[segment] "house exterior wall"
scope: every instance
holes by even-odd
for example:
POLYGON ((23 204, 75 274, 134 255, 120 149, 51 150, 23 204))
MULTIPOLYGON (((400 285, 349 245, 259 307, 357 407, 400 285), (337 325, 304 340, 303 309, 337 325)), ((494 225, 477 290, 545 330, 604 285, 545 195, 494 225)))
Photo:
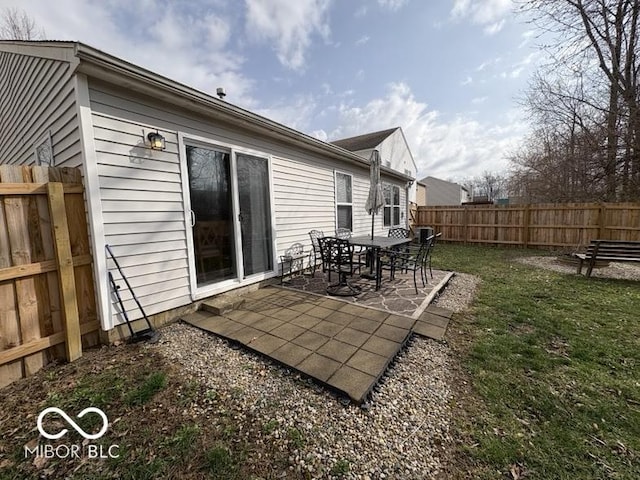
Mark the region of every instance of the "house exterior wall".
POLYGON ((424 184, 418 183, 416 185, 416 204, 419 206, 425 206, 426 204, 426 187, 424 184))
MULTIPOLYGON (((275 238, 277 255, 296 242, 301 242, 310 250, 309 230, 318 228, 330 235, 335 231, 335 171, 351 174, 353 179, 353 234, 370 233, 371 218, 363 208, 368 192, 369 172, 367 168, 334 160, 227 125, 219 121, 125 91, 102 82, 89 79, 89 90, 99 183, 99 193, 104 223, 105 242, 111 245, 147 314, 154 314, 191 303, 193 299, 189 278, 188 220, 183 203, 183 183, 181 168, 182 155, 179 151, 179 135, 195 137, 223 145, 230 145, 262 153, 271 158, 272 195, 275 214, 275 238), (157 129, 166 138, 167 150, 160 152, 145 148, 144 141, 147 133, 157 129)), ((132 312, 131 318, 140 317, 128 292, 122 291, 126 310, 132 312)), ((376 232, 386 235, 381 215, 376 218, 376 232)), ((407 201, 401 185, 401 201, 407 201)))
POLYGON ((70 62, 19 53, 20 48, 16 48, 16 52, 0 51, 0 163, 6 163, 30 165, 36 164, 35 148, 50 137, 54 162, 55 166, 78 167, 82 162, 80 141, 76 111, 73 69, 70 62))
POLYGON ((458 184, 438 179, 434 177, 427 177, 419 181, 426 185, 426 201, 425 205, 431 206, 448 205, 460 205, 462 201, 462 196, 463 188, 458 184))

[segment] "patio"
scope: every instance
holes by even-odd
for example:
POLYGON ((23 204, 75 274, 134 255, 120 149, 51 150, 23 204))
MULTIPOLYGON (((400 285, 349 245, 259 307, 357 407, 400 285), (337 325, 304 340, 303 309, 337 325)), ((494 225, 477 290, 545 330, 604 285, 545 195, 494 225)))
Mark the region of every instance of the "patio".
POLYGON ((389 311, 393 289, 381 290, 372 304, 385 307, 379 308, 357 303, 353 298, 337 299, 311 292, 271 286, 254 291, 238 299, 230 311, 221 311, 216 302, 204 303, 200 311, 184 316, 182 320, 194 326, 232 341, 311 377, 322 384, 347 396, 356 403, 364 402, 371 390, 384 374, 385 370, 413 333, 438 340, 443 339, 451 315, 449 311, 428 305, 438 291, 445 286, 451 275, 438 272, 439 283, 433 282, 412 315, 402 315, 389 311))

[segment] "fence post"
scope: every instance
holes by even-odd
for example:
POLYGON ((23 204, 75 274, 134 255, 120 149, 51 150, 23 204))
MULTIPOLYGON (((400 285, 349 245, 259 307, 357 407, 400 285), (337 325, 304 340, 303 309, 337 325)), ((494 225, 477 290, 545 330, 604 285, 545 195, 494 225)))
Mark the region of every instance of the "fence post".
POLYGON ((65 332, 67 361, 73 361, 82 356, 82 350, 81 337, 74 269, 70 242, 63 187, 62 183, 52 182, 47 184, 47 188, 57 263, 60 289, 60 296, 65 332))
POLYGON ((600 239, 604 239, 605 225, 606 206, 604 202, 600 202, 599 206, 598 229, 599 230, 598 237, 600 239))
POLYGON ((463 241, 465 245, 468 243, 468 207, 464 205, 463 210, 463 241))
POLYGON ((530 204, 526 204, 523 217, 523 240, 524 248, 528 248, 529 244, 530 218, 531 217, 530 204))

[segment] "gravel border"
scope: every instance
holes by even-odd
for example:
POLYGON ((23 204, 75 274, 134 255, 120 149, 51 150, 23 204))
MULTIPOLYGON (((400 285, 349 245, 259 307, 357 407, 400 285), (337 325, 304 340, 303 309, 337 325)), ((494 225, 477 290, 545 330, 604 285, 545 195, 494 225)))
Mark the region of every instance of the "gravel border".
MULTIPOLYGON (((593 268, 592 277, 632 280, 640 280, 640 265, 629 263, 611 262, 608 267, 598 268, 593 268)), ((577 275, 576 271, 576 267, 567 264, 560 261, 555 257, 551 256, 532 256, 517 258, 517 261, 527 265, 554 271, 561 273, 577 275)), ((583 267, 583 275, 587 268, 583 267)))
MULTIPOLYGON (((414 335, 396 358, 372 393, 365 409, 348 403, 345 407, 337 396, 307 379, 251 352, 236 348, 226 341, 182 323, 177 323, 164 328, 161 342, 147 347, 155 350, 184 371, 186 376, 201 381, 218 396, 225 398, 226 413, 241 418, 249 414, 260 424, 278 425, 264 434, 261 441, 275 442, 276 447, 285 451, 289 440, 286 433, 295 427, 302 435, 304 442, 289 458, 289 465, 282 472, 273 472, 276 478, 298 478, 395 479, 433 479, 442 474, 443 463, 450 443, 452 388, 451 350, 446 343, 420 337, 414 335), (350 471, 340 476, 332 476, 332 472, 347 461, 350 471)), ((480 279, 470 274, 455 274, 433 303, 456 312, 464 310, 472 301, 480 279)))

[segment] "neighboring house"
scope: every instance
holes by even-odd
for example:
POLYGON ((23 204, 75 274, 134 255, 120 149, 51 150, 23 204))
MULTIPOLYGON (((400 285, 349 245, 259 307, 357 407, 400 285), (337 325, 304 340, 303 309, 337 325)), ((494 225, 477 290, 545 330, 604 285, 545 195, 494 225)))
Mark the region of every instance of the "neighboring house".
MULTIPOLYGON (((355 153, 365 159, 369 159, 373 150, 379 150, 382 165, 393 170, 404 174, 414 179, 417 174, 417 168, 403 132, 399 126, 390 129, 333 141, 331 143, 355 153)), ((389 184, 383 186, 386 204, 383 217, 385 227, 401 226, 407 228, 408 222, 408 203, 416 199, 416 187, 412 181, 403 186, 396 186, 389 184)))
MULTIPOLYGON (((278 275, 279 256, 295 242, 303 242, 309 251, 309 230, 320 229, 331 235, 338 226, 350 227, 356 235, 370 232, 371 218, 364 209, 369 186, 369 161, 343 148, 321 141, 81 43, 52 41, 34 42, 0 41, 0 162, 78 167, 83 171, 100 319, 105 331, 123 322, 114 306, 107 278, 114 266, 106 258, 105 245, 111 245, 148 315, 166 312, 166 317, 197 300, 278 275), (155 132, 165 138, 165 149, 155 150, 150 147, 155 132)), ((382 181, 401 190, 415 178, 383 166, 382 181)), ((126 296, 125 306, 134 318, 141 318, 131 298, 126 296)), ((385 234, 382 215, 376 217, 376 233, 385 234)))
POLYGON ((443 180, 430 176, 420 179, 419 183, 425 184, 425 202, 423 205, 431 206, 448 205, 458 205, 470 201, 470 195, 467 188, 456 183, 443 180))
POLYGON ((422 206, 426 205, 426 185, 419 181, 417 182, 416 183, 416 198, 415 202, 418 206, 422 206))

